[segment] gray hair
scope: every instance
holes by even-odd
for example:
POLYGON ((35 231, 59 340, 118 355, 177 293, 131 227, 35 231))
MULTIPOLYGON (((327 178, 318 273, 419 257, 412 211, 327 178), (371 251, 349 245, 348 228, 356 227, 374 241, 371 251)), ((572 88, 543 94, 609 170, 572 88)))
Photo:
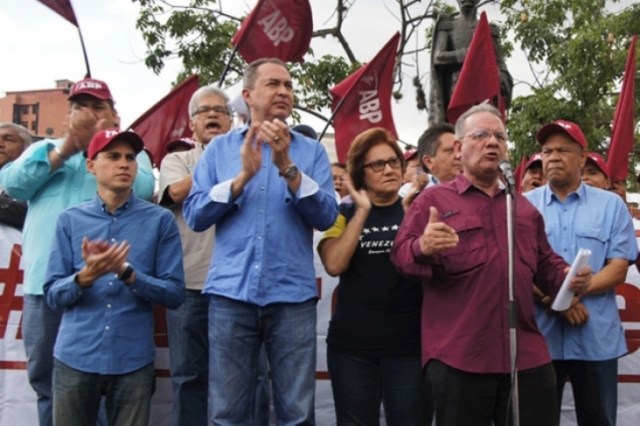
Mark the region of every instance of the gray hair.
POLYGON ((189 116, 192 117, 194 116, 196 112, 198 107, 197 102, 201 97, 210 96, 217 96, 223 99, 226 107, 229 111, 230 115, 231 113, 230 100, 227 94, 222 90, 214 86, 209 85, 201 87, 194 92, 190 100, 188 108, 189 116))
POLYGON ((0 129, 4 129, 6 128, 13 129, 18 135, 23 142, 23 149, 26 149, 32 142, 32 137, 30 133, 24 126, 8 122, 0 123, 0 129))
POLYGON ((494 115, 503 121, 503 116, 497 108, 490 104, 486 103, 482 103, 474 106, 470 108, 461 115, 456 122, 455 127, 455 133, 456 139, 461 140, 464 136, 466 120, 471 116, 482 112, 486 112, 494 115))

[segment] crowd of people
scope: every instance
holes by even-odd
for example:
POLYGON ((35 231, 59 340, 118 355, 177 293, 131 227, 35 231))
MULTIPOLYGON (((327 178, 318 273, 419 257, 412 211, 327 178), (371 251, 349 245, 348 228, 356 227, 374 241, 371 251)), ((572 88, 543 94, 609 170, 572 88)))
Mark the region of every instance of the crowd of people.
POLYGON ((507 197, 515 199, 515 254, 513 258, 520 425, 558 425, 564 383, 570 378, 579 425, 615 425, 617 402, 617 361, 627 350, 613 292, 638 254, 631 216, 622 198, 612 192, 605 161, 589 150, 579 125, 559 119, 536 132, 541 151, 527 162, 519 191, 510 191, 497 165, 507 158, 507 130, 498 109, 484 103, 470 108, 454 124, 432 124, 417 141, 417 149, 403 152, 394 136, 382 128, 370 128, 353 139, 345 163, 331 163, 323 147, 305 127, 290 129, 286 122, 293 108, 293 84, 287 67, 277 59, 260 59, 246 66, 242 95, 252 115, 248 123, 232 130, 230 100, 222 90, 205 85, 194 93, 188 106, 193 140, 170 143, 159 171, 159 191, 155 194, 151 163, 138 134, 118 129, 115 103, 106 82, 87 78, 71 87, 69 122, 64 138, 33 143, 27 130, 15 124, 0 124, 0 221, 23 230, 24 282, 23 332, 29 381, 36 393, 40 425, 148 425, 154 385, 153 305, 166 306, 173 402, 171 425, 269 425, 271 405, 277 425, 314 425, 317 287, 313 260, 316 249, 328 274, 339 277, 336 306, 327 333, 327 360, 338 425, 379 424, 382 406, 387 425, 508 425, 512 417, 507 228, 507 197), (575 296, 569 309, 555 313, 550 307, 579 248, 591 249, 590 262, 569 284, 575 296), (317 247, 313 247, 313 230, 324 233, 317 247))

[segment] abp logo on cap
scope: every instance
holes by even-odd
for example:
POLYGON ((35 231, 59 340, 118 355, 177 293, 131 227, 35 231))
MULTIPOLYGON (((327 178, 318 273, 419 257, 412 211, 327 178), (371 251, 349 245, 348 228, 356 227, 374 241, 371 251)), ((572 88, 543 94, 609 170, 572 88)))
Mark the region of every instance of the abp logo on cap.
POLYGON ((77 82, 72 86, 68 100, 73 100, 74 97, 84 94, 103 100, 114 100, 106 83, 100 80, 90 78, 86 78, 77 82))
POLYGON ((111 128, 97 132, 90 141, 87 152, 87 158, 92 160, 112 142, 117 139, 130 143, 136 154, 142 150, 144 146, 143 140, 136 133, 129 131, 121 131, 116 128, 111 128))

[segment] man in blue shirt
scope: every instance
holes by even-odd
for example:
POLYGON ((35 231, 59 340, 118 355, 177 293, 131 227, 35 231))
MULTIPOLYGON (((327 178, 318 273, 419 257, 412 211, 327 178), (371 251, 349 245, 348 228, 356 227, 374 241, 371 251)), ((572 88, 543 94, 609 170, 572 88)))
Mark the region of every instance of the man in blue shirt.
MULTIPOLYGON (((118 117, 109 88, 102 80, 85 79, 73 84, 69 98, 70 106, 68 127, 64 137, 58 140, 47 139, 33 144, 17 159, 0 169, 0 185, 11 197, 28 202, 29 206, 23 232, 23 259, 25 267, 22 328, 27 360, 27 371, 30 383, 37 395, 39 422, 41 426, 52 426, 51 409, 51 377, 53 366, 52 353, 60 322, 60 314, 48 308, 42 296, 46 265, 54 233, 54 224, 59 213, 66 208, 94 198, 96 189, 95 177, 87 172, 84 155, 90 140, 97 130, 115 126, 118 122, 118 117)), ((139 170, 133 188, 135 195, 144 199, 151 199, 154 188, 154 179, 149 158, 144 152, 138 156, 139 170)))
POLYGON ((248 65, 244 73, 243 97, 251 111, 252 123, 219 137, 206 149, 195 168, 192 187, 183 207, 184 217, 191 228, 199 232, 216 224, 216 245, 204 289, 209 294, 210 390, 213 424, 253 424, 252 413, 260 345, 264 342, 270 366, 277 423, 284 425, 308 425, 314 423, 314 405, 316 342, 316 309, 317 292, 313 258, 313 229, 324 230, 333 225, 338 213, 329 161, 322 145, 296 132, 290 132, 285 121, 291 114, 293 102, 292 80, 286 66, 278 59, 260 59, 248 65))
POLYGON ((146 425, 149 419, 151 397, 155 386, 153 330, 154 326, 153 303, 174 309, 184 301, 184 280, 180 236, 175 220, 169 211, 135 197, 131 188, 138 169, 136 155, 143 149, 143 142, 138 135, 113 128, 95 133, 89 145, 87 155, 87 170, 96 177, 98 193, 94 200, 67 209, 59 215, 49 261, 44 291, 47 304, 53 309, 64 311, 54 352, 53 393, 53 416, 55 424, 77 426, 96 424, 101 397, 105 396, 106 413, 109 424, 146 425))
MULTIPOLYGON (((543 170, 548 184, 524 194, 543 214, 547 235, 552 248, 568 262, 572 262, 580 248, 591 249, 590 265, 594 273, 589 288, 578 304, 561 314, 547 311, 542 303, 537 304, 536 320, 547 341, 556 372, 558 401, 561 402, 565 380, 569 378, 573 389, 578 425, 615 426, 617 406, 617 376, 618 358, 626 354, 627 348, 615 298, 615 287, 624 281, 629 263, 637 258, 637 249, 633 225, 627 208, 621 198, 610 192, 584 185, 581 179, 581 171, 586 161, 586 140, 579 126, 569 121, 559 120, 542 127, 536 135, 542 147, 543 170)), ((538 298, 548 303, 549 298, 539 293, 538 298)))

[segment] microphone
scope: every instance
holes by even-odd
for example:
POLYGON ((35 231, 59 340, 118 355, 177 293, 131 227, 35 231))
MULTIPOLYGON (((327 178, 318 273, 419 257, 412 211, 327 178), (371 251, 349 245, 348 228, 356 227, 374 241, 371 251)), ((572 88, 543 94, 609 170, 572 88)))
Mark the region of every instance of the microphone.
POLYGON ((508 185, 514 189, 516 185, 514 175, 512 170, 511 165, 508 160, 502 160, 499 164, 499 170, 506 180, 508 185))

